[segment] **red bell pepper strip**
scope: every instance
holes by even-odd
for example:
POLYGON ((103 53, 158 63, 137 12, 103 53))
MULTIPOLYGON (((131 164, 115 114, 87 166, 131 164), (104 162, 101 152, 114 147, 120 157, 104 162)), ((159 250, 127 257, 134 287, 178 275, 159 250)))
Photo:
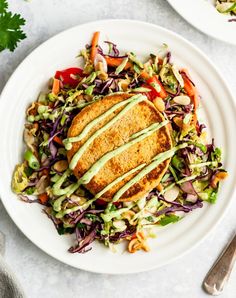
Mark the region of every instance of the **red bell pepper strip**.
POLYGON ((84 76, 83 71, 82 69, 73 67, 74 68, 69 68, 64 70, 58 71, 56 73, 54 77, 57 79, 59 79, 63 84, 64 85, 69 85, 73 88, 74 88, 78 85, 79 79, 78 81, 77 76, 83 77, 84 76))
POLYGON ((155 90, 156 92, 156 96, 154 97, 161 97, 163 99, 167 97, 167 93, 164 88, 161 82, 159 81, 157 76, 154 76, 146 80, 146 83, 152 87, 151 91, 152 90, 154 89, 153 93, 155 90))
POLYGON ((148 100, 152 101, 158 96, 156 91, 152 86, 145 84, 144 84, 141 86, 150 90, 149 92, 145 92, 143 93, 148 99, 148 100))
POLYGON ((162 84, 158 79, 158 76, 155 75, 151 77, 149 75, 145 70, 143 70, 140 75, 146 82, 146 84, 142 85, 142 87, 150 89, 150 92, 143 93, 147 96, 148 99, 152 101, 153 100, 157 97, 165 98, 167 97, 167 93, 164 88, 162 84))
POLYGON ((196 88, 193 84, 189 78, 189 75, 186 69, 182 69, 181 72, 182 78, 183 76, 184 84, 184 89, 193 102, 195 112, 197 110, 199 103, 199 97, 196 88))

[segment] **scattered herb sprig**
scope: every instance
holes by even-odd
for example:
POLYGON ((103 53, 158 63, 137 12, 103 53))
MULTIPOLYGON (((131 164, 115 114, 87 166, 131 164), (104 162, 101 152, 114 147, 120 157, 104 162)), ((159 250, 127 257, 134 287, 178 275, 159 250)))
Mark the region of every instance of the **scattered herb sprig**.
POLYGON ((0 52, 6 49, 8 49, 13 52, 16 48, 19 42, 24 39, 26 38, 26 34, 22 31, 21 26, 25 25, 25 19, 19 14, 13 14, 12 12, 8 11, 8 4, 7 0, 0 0, 0 52))

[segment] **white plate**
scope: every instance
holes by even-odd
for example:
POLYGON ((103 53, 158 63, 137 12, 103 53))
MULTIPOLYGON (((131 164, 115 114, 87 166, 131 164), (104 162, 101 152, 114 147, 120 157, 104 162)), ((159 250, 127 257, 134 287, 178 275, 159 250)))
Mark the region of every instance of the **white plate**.
POLYGON ((0 150, 0 188, 2 201, 12 219, 25 235, 42 250, 61 261, 77 268, 95 272, 116 274, 121 273, 131 273, 144 271, 159 267, 171 261, 186 252, 202 239, 216 224, 223 215, 232 198, 236 176, 235 157, 235 139, 236 123, 235 116, 236 112, 232 96, 224 81, 206 56, 188 42, 179 36, 163 28, 153 25, 136 21, 120 20, 106 20, 85 24, 68 30, 50 39, 35 50, 21 63, 8 82, 2 94, 0 102, 0 117, 2 125, 0 132, 1 145, 0 150), (139 252, 135 254, 121 253, 115 254, 100 244, 94 244, 92 251, 86 254, 71 254, 66 251, 72 243, 72 236, 59 236, 50 220, 41 211, 39 205, 20 202, 12 192, 10 187, 12 172, 16 164, 21 160, 23 149, 22 134, 26 108, 37 96, 40 91, 57 69, 62 69, 79 64, 76 57, 80 49, 90 41, 93 32, 98 30, 102 32, 101 40, 111 39, 124 51, 133 51, 142 57, 155 52, 163 42, 167 43, 172 51, 173 57, 177 63, 188 68, 203 98, 201 116, 207 119, 208 128, 216 138, 216 143, 225 150, 224 164, 230 174, 229 178, 225 182, 220 192, 217 204, 213 206, 208 205, 190 214, 183 220, 176 224, 159 229, 157 239, 150 239, 151 253, 139 252))
POLYGON ((204 33, 222 41, 236 45, 236 22, 228 22, 229 19, 236 18, 236 16, 232 16, 219 13, 215 8, 214 3, 216 2, 213 0, 196 0, 192 1, 188 0, 167 0, 180 15, 187 21, 192 25, 204 33))

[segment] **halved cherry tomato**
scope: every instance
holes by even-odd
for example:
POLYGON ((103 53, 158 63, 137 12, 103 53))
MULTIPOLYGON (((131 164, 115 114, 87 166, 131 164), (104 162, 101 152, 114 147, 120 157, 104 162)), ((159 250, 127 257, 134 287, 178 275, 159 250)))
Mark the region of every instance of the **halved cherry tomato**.
POLYGON ((78 81, 77 76, 84 76, 83 74, 83 70, 79 68, 69 68, 64 70, 58 71, 56 72, 55 77, 55 78, 60 80, 64 85, 69 85, 74 88, 78 85, 79 79, 78 81))

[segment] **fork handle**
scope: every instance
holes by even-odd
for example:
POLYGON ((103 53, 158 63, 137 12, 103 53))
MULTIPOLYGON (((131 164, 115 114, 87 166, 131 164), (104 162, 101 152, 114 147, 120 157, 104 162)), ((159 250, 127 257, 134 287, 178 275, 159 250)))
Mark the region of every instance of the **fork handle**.
POLYGON ((203 287, 207 293, 211 294, 212 295, 220 295, 222 292, 229 278, 234 264, 236 259, 236 234, 229 244, 216 261, 213 266, 208 273, 203 282, 203 287))

